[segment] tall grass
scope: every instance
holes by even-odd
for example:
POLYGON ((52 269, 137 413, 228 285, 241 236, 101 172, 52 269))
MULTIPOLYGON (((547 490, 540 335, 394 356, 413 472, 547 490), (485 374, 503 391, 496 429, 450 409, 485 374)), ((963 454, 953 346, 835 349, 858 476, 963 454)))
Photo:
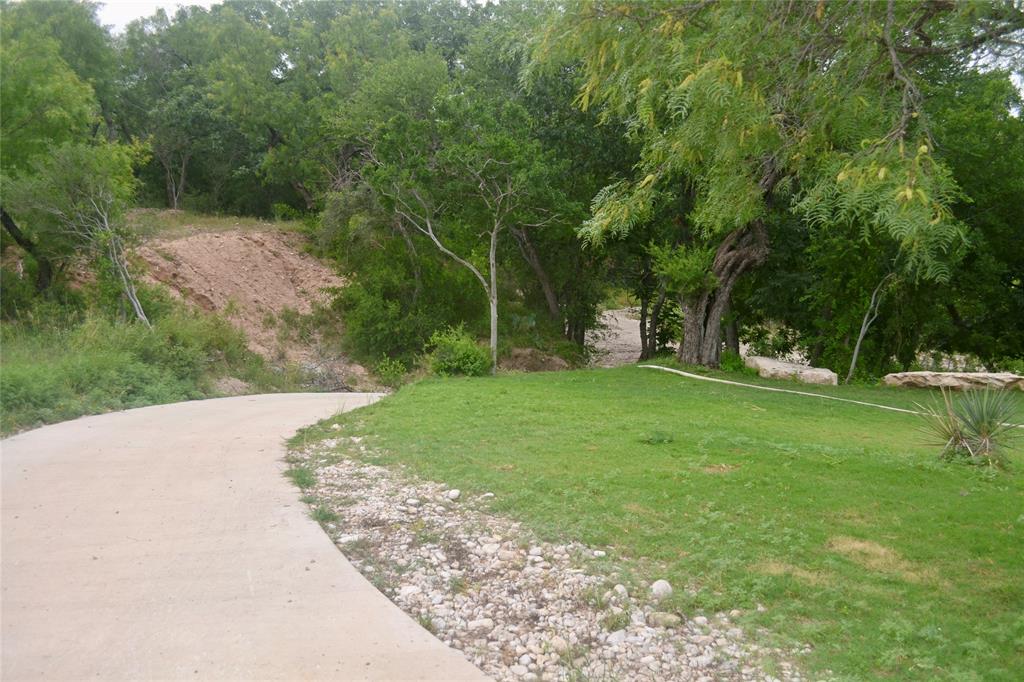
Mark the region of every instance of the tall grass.
POLYGON ((28 318, 3 324, 0 356, 0 430, 6 433, 89 414, 216 395, 214 383, 219 376, 234 376, 250 384, 253 390, 291 390, 299 381, 293 373, 271 370, 260 358, 247 349, 244 335, 224 320, 175 308, 156 320, 152 331, 139 325, 121 322, 94 312, 73 314, 55 306, 41 308, 28 318))

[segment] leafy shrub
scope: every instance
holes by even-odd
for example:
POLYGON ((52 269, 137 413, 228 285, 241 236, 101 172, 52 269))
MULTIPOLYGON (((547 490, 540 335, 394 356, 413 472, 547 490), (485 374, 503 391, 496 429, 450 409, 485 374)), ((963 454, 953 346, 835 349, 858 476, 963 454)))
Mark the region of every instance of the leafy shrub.
POLYGON ((1000 371, 1009 372, 1015 374, 1024 376, 1024 357, 1020 358, 1007 358, 997 361, 996 365, 1000 371))
POLYGON ((746 366, 742 356, 732 350, 726 349, 721 353, 719 365, 721 370, 756 376, 758 371, 746 366))
POLYGON ((798 345, 798 335, 794 330, 773 325, 759 324, 746 327, 741 331, 741 339, 749 345, 750 353, 754 355, 775 358, 784 358, 797 349, 798 345))
POLYGON ((21 312, 32 307, 35 292, 32 283, 6 267, 0 267, 0 291, 4 292, 0 300, 0 315, 4 320, 18 317, 21 312))
POLYGON ((981 390, 967 391, 954 402, 949 392, 943 388, 941 402, 936 401, 927 406, 917 404, 925 421, 924 431, 942 448, 940 457, 947 460, 963 460, 974 464, 1005 467, 1008 461, 1005 452, 1020 430, 1010 423, 1016 413, 1018 399, 1009 390, 981 390))
POLYGON ((433 333, 427 345, 428 350, 427 361, 431 372, 440 376, 481 376, 489 373, 491 362, 488 350, 477 343, 461 326, 451 327, 433 333))
POLYGON ((275 221, 285 221, 302 219, 303 215, 301 211, 285 203, 279 203, 273 203, 271 209, 275 221))
POLYGON ((19 321, 3 325, 1 347, 3 371, 0 375, 0 392, 3 396, 0 430, 6 432, 89 414, 204 397, 210 393, 211 380, 217 376, 232 375, 263 390, 290 389, 299 380, 287 373, 273 372, 246 347, 244 334, 221 319, 177 308, 155 321, 152 331, 139 324, 120 322, 95 312, 83 314, 56 304, 40 302, 19 321))
POLYGON ((401 360, 389 357, 385 354, 376 365, 374 371, 381 383, 390 388, 397 388, 403 383, 407 371, 407 367, 401 360))

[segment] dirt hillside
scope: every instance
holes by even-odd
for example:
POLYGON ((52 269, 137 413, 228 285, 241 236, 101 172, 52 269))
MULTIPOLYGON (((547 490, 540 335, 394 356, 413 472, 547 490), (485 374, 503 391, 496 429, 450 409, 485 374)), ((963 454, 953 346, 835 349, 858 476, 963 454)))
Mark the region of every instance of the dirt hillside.
POLYGON ((327 266, 305 252, 301 235, 269 229, 256 231, 201 232, 170 238, 151 238, 136 251, 149 268, 144 281, 163 284, 177 297, 210 312, 216 312, 246 332, 251 349, 270 361, 295 363, 317 376, 322 387, 338 389, 368 386, 369 378, 365 369, 329 348, 337 348, 337 339, 303 338, 292 329, 296 315, 308 315, 317 303, 327 303, 328 297, 324 290, 345 285, 345 281, 333 273, 327 266))

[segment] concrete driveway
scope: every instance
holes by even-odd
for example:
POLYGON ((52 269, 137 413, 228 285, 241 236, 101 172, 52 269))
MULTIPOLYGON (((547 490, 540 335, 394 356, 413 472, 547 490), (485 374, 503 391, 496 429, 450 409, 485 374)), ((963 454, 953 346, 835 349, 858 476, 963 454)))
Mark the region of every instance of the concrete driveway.
POLYGON ((283 394, 228 398, 151 407, 80 419, 27 432, 2 441, 2 602, 2 678, 59 680, 112 679, 155 680, 258 679, 485 680, 482 673, 410 619, 361 577, 308 515, 296 489, 282 475, 283 440, 304 424, 375 401, 374 394, 283 394))

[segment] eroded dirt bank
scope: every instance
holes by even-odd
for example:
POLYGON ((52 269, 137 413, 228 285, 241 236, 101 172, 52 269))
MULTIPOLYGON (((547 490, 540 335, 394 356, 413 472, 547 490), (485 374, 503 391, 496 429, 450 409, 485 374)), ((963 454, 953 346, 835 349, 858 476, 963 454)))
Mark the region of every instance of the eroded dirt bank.
POLYGON ((302 235, 269 229, 257 231, 202 232, 173 238, 151 238, 136 251, 149 269, 143 281, 162 284, 176 297, 209 312, 217 313, 246 333, 251 349, 273 363, 294 363, 315 375, 322 387, 337 390, 370 386, 367 370, 337 352, 337 338, 323 338, 322 333, 300 334, 296 328, 297 317, 310 314, 315 306, 329 302, 329 289, 345 286, 345 280, 333 273, 329 267, 304 251, 302 235))

